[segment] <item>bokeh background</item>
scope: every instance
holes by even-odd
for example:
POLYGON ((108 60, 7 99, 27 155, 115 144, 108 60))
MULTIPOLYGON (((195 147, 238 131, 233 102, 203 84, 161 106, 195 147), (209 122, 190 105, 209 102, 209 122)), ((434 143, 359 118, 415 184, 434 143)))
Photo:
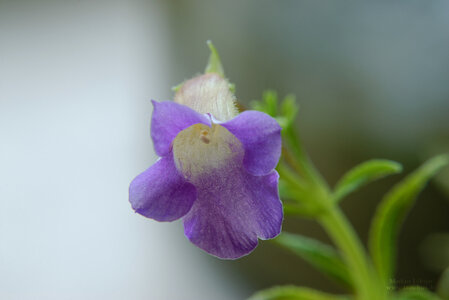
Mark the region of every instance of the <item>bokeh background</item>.
MULTIPOLYGON (((133 213, 128 202, 127 188, 132 178, 156 160, 149 135, 151 111, 150 99, 163 100, 172 99, 171 87, 202 71, 209 53, 204 41, 211 39, 220 52, 227 76, 236 84, 238 100, 245 105, 261 96, 263 90, 270 88, 278 91, 279 95, 296 94, 301 107, 298 123, 304 142, 312 158, 331 185, 351 166, 368 158, 389 158, 403 163, 407 173, 432 154, 449 150, 449 1, 394 1, 217 1, 138 0, 124 1, 26 1, 0 0, 0 299, 244 299, 257 289, 287 283, 309 286, 335 292, 342 291, 301 260, 267 242, 262 242, 253 254, 236 261, 220 261, 198 250, 184 238, 181 223, 157 223, 133 213)), ((446 175, 429 185, 406 221, 401 234, 397 283, 423 283, 430 288, 435 284, 442 266, 428 262, 422 243, 432 234, 449 231, 449 195, 446 175)), ((400 175, 373 184, 345 200, 343 208, 364 240, 376 204, 391 184, 401 179, 400 175)), ((284 230, 295 231, 327 241, 325 233, 311 221, 285 220, 284 230)))

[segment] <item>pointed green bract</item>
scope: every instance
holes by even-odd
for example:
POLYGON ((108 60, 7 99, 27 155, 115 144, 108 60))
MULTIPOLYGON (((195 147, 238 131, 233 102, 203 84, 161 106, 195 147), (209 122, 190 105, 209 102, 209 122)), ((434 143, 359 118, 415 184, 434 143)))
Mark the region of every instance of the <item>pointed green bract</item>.
POLYGON ((208 63, 205 70, 205 73, 216 73, 223 77, 224 78, 225 77, 224 73, 224 69, 221 63, 221 61, 218 53, 216 49, 210 40, 208 41, 207 42, 207 46, 208 44, 211 53, 210 54, 208 63))
POLYGON ((430 178, 436 174, 441 168, 449 163, 449 155, 440 155, 429 160, 413 173, 408 176, 385 195, 376 212, 370 229, 369 244, 370 251, 379 274, 385 283, 394 275, 396 252, 396 238, 400 228, 408 212, 413 205, 416 197, 426 184, 430 178))
POLYGON ((278 102, 277 92, 270 90, 263 92, 263 102, 265 106, 266 113, 273 117, 277 117, 278 115, 278 108, 277 110, 278 102))
POLYGON ((281 104, 280 110, 281 114, 286 120, 286 126, 290 126, 293 124, 297 114, 299 110, 299 106, 296 101, 296 97, 292 94, 288 94, 284 99, 281 104))
POLYGON ((279 286, 263 290, 258 292, 247 300, 346 300, 351 299, 346 296, 334 295, 318 291, 313 289, 301 287, 291 286, 279 286))
POLYGON ((325 274, 347 288, 351 289, 352 285, 351 281, 351 277, 345 264, 336 250, 331 246, 325 244, 317 240, 297 234, 293 234, 284 232, 279 235, 274 241, 274 242, 296 254, 325 274))
POLYGON ((175 92, 175 93, 179 91, 184 83, 183 81, 182 83, 181 83, 177 85, 172 87, 171 90, 175 92))
POLYGON ((287 95, 282 101, 279 100, 276 92, 272 90, 267 90, 263 93, 261 101, 251 101, 251 109, 261 111, 275 118, 283 129, 286 129, 292 126, 296 117, 297 113, 299 109, 299 105, 297 104, 295 96, 291 94, 287 95))
MULTIPOLYGON (((227 81, 229 88, 229 89, 234 95, 236 89, 235 84, 231 83, 225 78, 224 71, 218 52, 213 44, 210 40, 209 41, 208 39, 207 44, 210 50, 210 55, 209 57, 207 66, 206 66, 204 74, 213 73, 215 73, 219 75, 227 81)), ((177 92, 180 90, 187 80, 186 80, 172 87, 172 91, 177 92)))
POLYGON ((385 177, 385 176, 398 173, 402 171, 402 166, 398 163, 393 161, 378 159, 374 159, 362 163, 356 166, 346 173, 340 180, 337 184, 334 190, 334 200, 338 201, 354 191, 372 181, 385 177))
POLYGON ((278 99, 277 94, 275 91, 271 90, 268 90, 264 91, 262 96, 262 100, 260 100, 252 101, 251 106, 252 109, 256 110, 261 111, 275 118, 278 117, 278 99))

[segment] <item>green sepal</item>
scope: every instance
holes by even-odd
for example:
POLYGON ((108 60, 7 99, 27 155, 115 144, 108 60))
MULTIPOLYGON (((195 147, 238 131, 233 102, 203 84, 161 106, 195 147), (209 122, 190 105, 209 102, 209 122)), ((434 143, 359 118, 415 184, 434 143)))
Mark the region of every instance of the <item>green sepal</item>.
POLYGON ((382 178, 388 175, 399 173, 402 171, 402 166, 398 163, 393 161, 380 159, 374 159, 362 163, 356 166, 347 172, 340 180, 336 185, 334 189, 333 198, 337 202, 356 190, 372 181, 382 178))
POLYGON ((348 300, 352 298, 344 295, 335 295, 319 291, 309 288, 293 286, 279 286, 266 289, 258 292, 249 298, 248 300, 348 300))
POLYGON ((429 160, 414 172, 392 188, 384 197, 378 207, 373 219, 370 230, 369 241, 370 252, 373 258, 375 266, 381 278, 385 282, 393 276, 395 268, 396 248, 396 238, 401 225, 419 193, 425 186, 429 179, 433 176, 443 167, 449 163, 449 155, 440 155, 429 160))
MULTIPOLYGON (((213 44, 209 39, 207 42, 206 42, 210 50, 210 54, 209 56, 208 63, 205 69, 204 74, 211 73, 215 73, 219 75, 224 78, 228 82, 229 90, 234 94, 236 89, 235 84, 229 82, 226 78, 224 73, 224 69, 219 56, 218 52, 213 44)), ((179 91, 183 85, 187 80, 185 80, 179 84, 172 87, 172 91, 176 92, 175 93, 179 91)))
POLYGON ((263 93, 261 101, 252 101, 250 105, 253 110, 257 110, 265 113, 273 117, 280 125, 283 129, 287 129, 293 124, 299 109, 299 105, 297 103, 294 95, 290 94, 285 97, 280 103, 276 92, 272 90, 267 90, 263 93))
POLYGON ((269 115, 274 118, 278 117, 278 108, 277 110, 278 103, 278 99, 277 94, 275 91, 271 90, 267 90, 263 92, 262 99, 261 101, 255 100, 257 101, 252 101, 250 104, 252 109, 260 111, 265 113, 269 115))
POLYGON ((184 80, 183 82, 177 85, 172 87, 171 90, 176 93, 177 92, 179 91, 185 82, 184 80))
POLYGON ((320 271, 346 288, 352 290, 351 276, 339 253, 331 246, 323 243, 317 240, 300 235, 283 232, 274 241, 275 243, 297 255, 309 263, 320 271))
POLYGON ((299 106, 297 102, 296 101, 296 97, 292 94, 288 94, 283 100, 280 107, 281 116, 285 118, 286 119, 285 123, 286 123, 283 128, 285 128, 292 125, 293 124, 299 110, 299 106))
POLYGON ((218 52, 211 41, 209 40, 208 39, 207 44, 210 50, 210 54, 209 58, 208 63, 205 69, 205 74, 210 73, 216 73, 225 78, 224 71, 218 52))

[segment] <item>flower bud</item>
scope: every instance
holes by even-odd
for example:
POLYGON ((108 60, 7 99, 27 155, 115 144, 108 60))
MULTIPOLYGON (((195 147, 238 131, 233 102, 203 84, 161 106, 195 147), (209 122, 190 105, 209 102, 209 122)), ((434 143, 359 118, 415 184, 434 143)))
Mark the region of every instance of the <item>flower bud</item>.
POLYGON ((183 83, 176 93, 174 99, 175 102, 185 105, 193 109, 202 114, 209 113, 213 115, 213 117, 221 121, 227 121, 237 116, 238 112, 235 103, 235 97, 229 87, 228 81, 216 73, 208 73, 193 78, 183 83))
POLYGON ((205 70, 205 74, 197 76, 183 83, 175 88, 176 92, 174 99, 175 102, 185 105, 203 114, 210 113, 216 119, 223 122, 231 119, 238 115, 238 111, 235 102, 235 97, 233 93, 232 86, 225 78, 224 71, 217 50, 209 40, 207 43, 211 51, 208 63, 205 70))

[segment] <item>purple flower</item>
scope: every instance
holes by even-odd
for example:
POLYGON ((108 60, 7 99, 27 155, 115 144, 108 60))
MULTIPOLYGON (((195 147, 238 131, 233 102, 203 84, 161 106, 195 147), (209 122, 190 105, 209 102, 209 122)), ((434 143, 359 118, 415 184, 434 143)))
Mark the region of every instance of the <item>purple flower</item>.
MULTIPOLYGON (((216 120, 216 115, 220 115, 220 109, 211 108, 198 112, 185 105, 170 101, 159 102, 153 101, 154 107, 151 124, 151 135, 156 153, 160 157, 157 162, 133 180, 129 189, 129 199, 134 210, 141 215, 159 221, 172 221, 183 218, 185 236, 194 244, 212 255, 226 259, 234 259, 250 253, 257 245, 259 239, 272 239, 280 233, 283 216, 282 207, 278 193, 278 174, 274 169, 280 157, 281 147, 280 127, 274 119, 264 113, 255 111, 246 111, 225 122, 216 120)), ((234 114, 228 110, 225 114, 227 119, 234 114)), ((203 97, 211 97, 209 92, 203 97)), ((188 81, 185 86, 190 86, 188 81)))

